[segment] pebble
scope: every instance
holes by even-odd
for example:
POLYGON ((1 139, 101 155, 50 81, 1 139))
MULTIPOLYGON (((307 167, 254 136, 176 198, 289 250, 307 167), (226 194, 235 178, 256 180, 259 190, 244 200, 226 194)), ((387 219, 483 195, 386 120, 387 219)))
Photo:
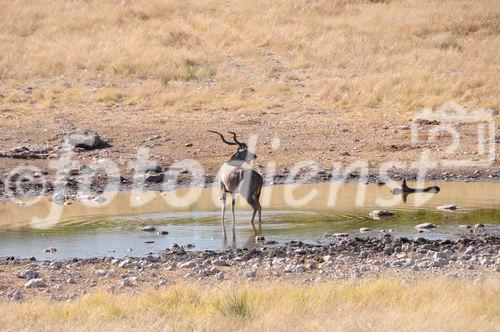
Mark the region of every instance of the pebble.
POLYGON ((187 261, 180 264, 181 269, 182 268, 193 268, 197 266, 196 262, 194 261, 187 261))
POLYGON ((30 279, 27 283, 25 283, 24 287, 27 288, 41 288, 46 287, 46 285, 43 279, 41 278, 30 279))
POLYGON ((223 281, 225 277, 224 272, 220 271, 222 272, 218 272, 215 276, 217 280, 222 281, 223 281))
POLYGON ((379 217, 393 216, 394 214, 393 212, 385 210, 374 210, 369 213, 369 215, 370 217, 376 219, 381 218, 379 217))
POLYGON ((369 228, 361 228, 360 227, 359 232, 363 233, 364 232, 368 232, 372 230, 369 228))
POLYGON ((156 231, 156 228, 153 226, 145 226, 147 227, 143 227, 142 230, 144 232, 152 232, 156 231))
POLYGON ((436 228, 436 225, 432 223, 421 223, 423 224, 419 224, 414 227, 417 229, 429 229, 436 228))
POLYGON ((35 279, 39 278, 40 275, 39 274, 36 270, 30 268, 22 271, 18 271, 15 275, 19 278, 27 279, 28 280, 35 279))

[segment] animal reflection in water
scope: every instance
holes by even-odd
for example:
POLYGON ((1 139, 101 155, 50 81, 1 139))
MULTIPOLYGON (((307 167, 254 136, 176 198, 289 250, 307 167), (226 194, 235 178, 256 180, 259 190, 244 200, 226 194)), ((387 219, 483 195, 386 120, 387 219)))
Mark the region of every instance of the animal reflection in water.
POLYGON ((218 176, 218 184, 220 191, 220 199, 222 202, 222 208, 221 225, 224 239, 227 239, 224 220, 226 201, 226 194, 230 192, 231 198, 231 204, 233 223, 232 222, 233 238, 234 242, 236 238, 235 233, 235 216, 234 212, 235 204, 235 197, 238 192, 244 198, 253 209, 253 213, 250 222, 255 236, 261 233, 261 213, 262 209, 259 200, 263 183, 263 179, 261 175, 254 170, 248 167, 248 164, 258 156, 248 150, 248 145, 237 140, 237 135, 233 132, 229 132, 233 137, 233 142, 226 140, 221 133, 214 131, 208 131, 218 135, 225 144, 237 146, 237 151, 232 155, 230 159, 221 166, 218 176), (259 222, 259 233, 255 227, 254 220, 257 213, 259 222))
POLYGON ((417 188, 412 188, 408 187, 408 186, 405 179, 403 179, 402 183, 401 188, 396 188, 391 190, 391 192, 395 195, 402 195, 403 202, 406 203, 408 195, 412 194, 413 193, 438 193, 441 189, 437 186, 432 186, 425 188, 421 189, 417 188))

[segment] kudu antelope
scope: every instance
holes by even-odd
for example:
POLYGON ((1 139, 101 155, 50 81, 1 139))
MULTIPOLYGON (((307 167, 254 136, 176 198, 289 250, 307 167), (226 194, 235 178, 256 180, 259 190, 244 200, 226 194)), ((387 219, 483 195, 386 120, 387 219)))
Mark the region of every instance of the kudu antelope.
POLYGON ((235 238, 235 215, 234 213, 236 193, 239 193, 248 203, 253 208, 253 212, 250 223, 256 236, 257 232, 254 223, 254 218, 258 212, 259 228, 261 227, 261 206, 259 200, 263 183, 263 179, 261 175, 255 171, 245 166, 257 157, 254 153, 250 152, 247 145, 237 140, 237 135, 233 132, 229 132, 233 137, 233 142, 226 140, 222 134, 218 132, 210 130, 209 132, 217 134, 225 144, 237 146, 237 151, 232 155, 230 159, 221 166, 218 175, 218 184, 220 191, 220 198, 222 202, 222 208, 221 225, 224 238, 226 238, 226 234, 224 220, 226 204, 226 194, 231 193, 231 206, 233 222, 232 224, 233 234, 235 238))

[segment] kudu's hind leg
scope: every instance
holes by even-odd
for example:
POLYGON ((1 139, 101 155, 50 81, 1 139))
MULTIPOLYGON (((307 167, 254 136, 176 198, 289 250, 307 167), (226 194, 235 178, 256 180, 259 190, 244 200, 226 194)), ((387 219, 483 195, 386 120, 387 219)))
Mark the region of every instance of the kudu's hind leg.
MULTIPOLYGON (((252 197, 249 197, 247 200, 250 205, 252 206, 253 210, 252 217, 250 222, 255 236, 256 235, 258 234, 256 227, 255 229, 255 227, 254 223, 255 217, 258 211, 260 211, 260 203, 252 197)), ((259 232, 261 232, 260 217, 260 212, 259 215, 259 232)))

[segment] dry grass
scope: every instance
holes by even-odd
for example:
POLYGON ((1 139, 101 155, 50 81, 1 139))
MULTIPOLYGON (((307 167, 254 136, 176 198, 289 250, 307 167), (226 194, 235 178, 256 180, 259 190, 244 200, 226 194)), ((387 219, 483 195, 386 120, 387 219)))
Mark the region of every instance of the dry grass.
POLYGON ((126 103, 165 107, 188 108, 203 106, 236 109, 258 107, 286 106, 291 99, 301 105, 319 105, 351 109, 382 108, 388 110, 437 106, 452 99, 466 106, 500 108, 498 81, 500 60, 500 9, 495 0, 467 1, 329 1, 325 0, 307 1, 230 1, 159 1, 67 1, 57 0, 31 1, 2 1, 0 15, 0 74, 4 94, 0 102, 23 102, 23 97, 10 94, 16 83, 33 80, 53 80, 62 75, 83 92, 79 96, 56 85, 48 88, 55 104, 73 100, 122 101, 126 103), (305 89, 297 96, 295 83, 305 83, 305 89), (94 81, 96 90, 84 85, 94 81), (249 86, 254 90, 250 93, 244 93, 249 86))
POLYGON ((189 330, 218 331, 222 330, 263 331, 279 330, 283 331, 336 330, 342 331, 367 330, 383 331, 392 330, 420 331, 425 330, 494 331, 500 323, 500 308, 497 301, 500 296, 500 286, 497 278, 480 282, 434 278, 430 280, 415 281, 410 284, 394 279, 382 279, 357 283, 338 281, 307 286, 281 283, 250 283, 245 285, 204 287, 196 284, 178 284, 163 290, 145 290, 135 295, 114 295, 98 292, 71 303, 53 303, 40 300, 24 303, 0 303, 0 326, 5 330, 115 330, 189 330))

